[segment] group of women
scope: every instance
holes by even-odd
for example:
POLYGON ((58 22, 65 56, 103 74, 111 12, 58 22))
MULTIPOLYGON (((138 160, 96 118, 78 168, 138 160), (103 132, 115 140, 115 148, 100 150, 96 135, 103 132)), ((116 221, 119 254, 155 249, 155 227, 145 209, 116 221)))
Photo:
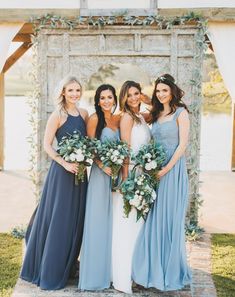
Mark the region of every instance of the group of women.
MULTIPOLYGON (((164 291, 180 289, 191 282, 191 273, 187 263, 185 247, 184 222, 188 196, 188 182, 184 152, 188 143, 189 125, 188 109, 182 100, 184 93, 176 84, 173 77, 165 73, 156 80, 151 100, 142 93, 140 84, 133 81, 126 81, 121 88, 119 98, 120 112, 115 112, 118 101, 115 88, 107 83, 97 87, 94 99, 95 113, 88 117, 88 112, 77 105, 82 93, 82 87, 76 77, 67 77, 60 82, 56 95, 57 107, 48 120, 44 140, 44 149, 53 160, 46 178, 40 202, 28 228, 27 237, 27 248, 20 277, 47 290, 62 289, 69 279, 78 269, 78 257, 80 261, 78 288, 82 290, 103 290, 111 286, 120 291, 132 294, 132 281, 146 288, 153 287, 164 291), (69 163, 60 157, 52 145, 55 136, 58 142, 68 133, 72 133, 76 129, 82 134, 92 138, 96 137, 102 141, 119 139, 127 142, 133 152, 137 153, 141 146, 153 139, 165 148, 167 159, 163 167, 155 177, 161 181, 157 190, 157 199, 144 222, 141 218, 137 223, 135 209, 131 211, 128 218, 124 218, 122 194, 117 192, 112 192, 111 185, 112 170, 96 158, 93 163, 88 184, 86 179, 77 186, 74 182, 74 174, 79 171, 78 163, 69 163), (148 112, 140 112, 141 101, 148 101, 151 106, 148 112), (151 131, 148 124, 152 125, 151 131)), ((125 159, 120 178, 124 181, 133 167, 129 159, 125 159)))

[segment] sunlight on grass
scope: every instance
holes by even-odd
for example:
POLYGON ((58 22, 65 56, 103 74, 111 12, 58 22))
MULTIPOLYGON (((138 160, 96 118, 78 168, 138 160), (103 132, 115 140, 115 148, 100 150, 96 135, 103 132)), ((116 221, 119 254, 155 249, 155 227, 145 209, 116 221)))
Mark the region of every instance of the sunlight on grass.
POLYGON ((0 297, 10 297, 12 293, 18 277, 21 265, 22 253, 22 240, 14 238, 10 235, 5 233, 1 233, 0 236, 0 297))
POLYGON ((217 291, 218 297, 235 297, 235 234, 212 234, 212 274, 215 285, 217 291))

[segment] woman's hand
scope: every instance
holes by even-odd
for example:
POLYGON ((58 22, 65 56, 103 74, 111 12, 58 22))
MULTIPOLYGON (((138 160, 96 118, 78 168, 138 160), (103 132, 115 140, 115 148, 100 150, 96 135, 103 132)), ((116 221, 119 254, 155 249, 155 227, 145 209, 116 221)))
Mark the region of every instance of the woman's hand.
POLYGON ((162 178, 165 174, 169 172, 169 169, 167 167, 163 167, 159 172, 158 170, 157 177, 158 179, 162 178))
POLYGON ((122 182, 124 182, 128 177, 129 176, 122 176, 122 182))
POLYGON ((77 163, 71 163, 64 161, 62 165, 65 169, 66 170, 69 172, 74 173, 72 174, 77 174, 79 166, 77 163))
POLYGON ((112 176, 112 169, 109 167, 101 166, 100 169, 102 169, 104 173, 105 173, 109 176, 112 176))

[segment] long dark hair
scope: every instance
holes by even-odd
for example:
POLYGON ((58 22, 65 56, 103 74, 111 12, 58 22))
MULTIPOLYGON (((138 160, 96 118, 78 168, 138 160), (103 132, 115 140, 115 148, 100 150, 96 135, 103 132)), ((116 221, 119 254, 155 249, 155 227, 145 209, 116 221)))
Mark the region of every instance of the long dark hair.
POLYGON ((184 95, 184 91, 178 87, 175 83, 175 79, 169 74, 165 74, 159 77, 156 79, 155 84, 152 96, 152 102, 151 119, 151 123, 155 122, 158 118, 160 116, 160 112, 163 111, 164 107, 163 105, 158 99, 156 95, 157 84, 161 83, 165 84, 169 86, 171 90, 172 99, 169 104, 171 109, 168 115, 172 114, 176 111, 177 107, 184 107, 189 113, 189 111, 186 105, 182 100, 182 98, 184 95))
POLYGON ((112 92, 114 99, 115 103, 115 107, 113 111, 114 112, 117 106, 117 97, 115 88, 111 85, 107 84, 102 84, 97 88, 94 99, 95 103, 94 105, 98 119, 95 136, 99 139, 101 135, 103 129, 106 125, 104 114, 99 104, 100 100, 101 92, 106 90, 110 90, 112 92))
POLYGON ((130 115, 136 123, 141 123, 141 121, 137 115, 131 110, 127 103, 128 96, 128 92, 131 87, 134 87, 139 90, 140 94, 141 92, 141 88, 140 84, 134 81, 127 81, 122 85, 119 96, 119 101, 120 109, 121 111, 129 113, 130 115))

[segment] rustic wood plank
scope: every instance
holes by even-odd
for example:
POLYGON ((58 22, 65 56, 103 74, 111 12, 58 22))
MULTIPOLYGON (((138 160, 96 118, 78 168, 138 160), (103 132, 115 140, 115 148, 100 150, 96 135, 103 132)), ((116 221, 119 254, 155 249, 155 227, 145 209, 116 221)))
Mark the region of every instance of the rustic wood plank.
POLYGON ((0 73, 0 171, 3 170, 4 166, 4 94, 5 96, 4 87, 4 73, 0 73))
POLYGON ((23 43, 7 60, 3 68, 3 73, 4 73, 8 70, 9 70, 12 65, 32 46, 32 44, 30 43, 23 43))
POLYGON ((29 43, 31 42, 31 38, 30 34, 18 34, 14 37, 13 42, 25 42, 29 43))

